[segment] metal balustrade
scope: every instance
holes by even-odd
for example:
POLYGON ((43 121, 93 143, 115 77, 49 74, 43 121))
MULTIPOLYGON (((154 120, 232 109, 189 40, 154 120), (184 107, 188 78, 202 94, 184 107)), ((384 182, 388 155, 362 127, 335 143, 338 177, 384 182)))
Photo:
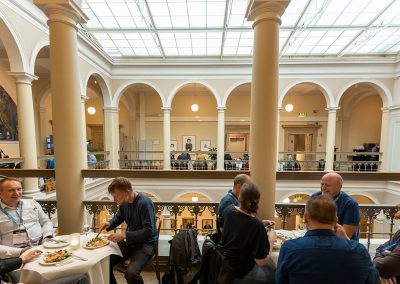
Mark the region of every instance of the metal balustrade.
MULTIPOLYGON (((395 205, 360 205, 360 214, 366 219, 367 225, 367 231, 360 232, 360 234, 365 234, 367 238, 367 245, 369 249, 373 236, 379 234, 384 234, 390 237, 393 235, 394 221, 394 217, 398 209, 395 205), (387 232, 373 232, 373 224, 380 212, 390 223, 390 230, 387 232)), ((156 216, 161 217, 166 210, 174 220, 178 220, 182 218, 182 214, 186 209, 194 219, 194 228, 198 228, 204 231, 199 222, 205 210, 209 211, 215 221, 216 219, 219 202, 166 202, 154 201, 156 216)), ((83 201, 85 208, 91 217, 92 230, 96 230, 98 226, 99 213, 105 208, 111 216, 117 212, 118 207, 116 203, 112 201, 83 201)), ((289 217, 299 215, 303 217, 305 209, 305 204, 299 203, 275 203, 275 209, 277 216, 281 218, 281 228, 286 230, 287 221, 289 217)), ((54 200, 38 200, 46 214, 48 214, 49 218, 56 217, 57 209, 57 202, 54 200)), ((175 231, 179 229, 173 226, 163 230, 175 231)), ((212 231, 216 229, 216 222, 213 222, 213 227, 212 231)))

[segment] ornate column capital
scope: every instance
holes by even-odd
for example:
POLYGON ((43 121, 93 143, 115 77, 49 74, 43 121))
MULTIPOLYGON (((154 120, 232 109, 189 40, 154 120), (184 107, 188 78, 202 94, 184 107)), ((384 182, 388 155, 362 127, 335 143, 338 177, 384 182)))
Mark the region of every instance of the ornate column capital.
POLYGON ((10 72, 8 73, 11 77, 12 75, 15 79, 16 83, 20 83, 31 84, 33 80, 36 80, 40 78, 32 74, 24 72, 10 72))
POLYGON ((163 107, 161 108, 163 112, 170 112, 171 111, 171 107, 163 107))
POLYGON ((119 108, 117 107, 103 107, 103 110, 106 114, 106 112, 109 113, 117 113, 119 112, 119 108))
POLYGON ((88 95, 87 97, 86 94, 81 94, 81 102, 84 103, 89 99, 88 95))
POLYGON ((81 9, 79 4, 74 0, 33 0, 34 4, 38 6, 48 17, 48 25, 53 22, 62 22, 69 25, 73 27, 77 30, 77 24, 82 23, 86 23, 89 19, 84 13, 81 9))
POLYGON ((258 22, 266 20, 270 20, 275 21, 281 24, 281 17, 289 4, 290 0, 251 0, 247 8, 246 17, 248 21, 254 21, 253 28, 258 22))
POLYGON ((329 107, 324 109, 328 110, 329 113, 336 113, 338 109, 339 111, 340 107, 329 107))

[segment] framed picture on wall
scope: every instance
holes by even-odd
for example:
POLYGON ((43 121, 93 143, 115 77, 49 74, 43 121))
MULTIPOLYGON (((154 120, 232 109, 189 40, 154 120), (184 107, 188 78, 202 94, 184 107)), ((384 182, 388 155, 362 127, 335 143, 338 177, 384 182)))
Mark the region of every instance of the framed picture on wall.
POLYGON ((182 138, 182 150, 185 151, 195 151, 196 149, 196 140, 195 135, 183 135, 182 138))
POLYGON ((213 219, 203 219, 202 222, 202 229, 213 229, 213 219))
POLYGON ((170 151, 177 151, 178 149, 177 140, 171 140, 170 143, 170 151))
POLYGON ((211 147, 211 140, 200 140, 200 150, 203 151, 209 151, 211 147))
POLYGON ((182 228, 185 229, 190 229, 194 227, 194 218, 182 218, 182 228))

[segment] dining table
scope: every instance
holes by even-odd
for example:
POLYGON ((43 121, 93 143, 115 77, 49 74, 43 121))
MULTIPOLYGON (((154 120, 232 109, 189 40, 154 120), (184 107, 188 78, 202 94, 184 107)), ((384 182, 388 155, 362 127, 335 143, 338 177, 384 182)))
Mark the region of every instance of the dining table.
POLYGON ((32 248, 41 250, 43 253, 36 259, 23 265, 20 276, 20 283, 29 284, 40 284, 52 280, 72 275, 85 274, 89 277, 91 283, 96 283, 109 284, 109 267, 110 255, 114 254, 122 256, 121 252, 117 244, 112 242, 99 248, 87 248, 86 245, 88 241, 96 237, 96 233, 80 234, 80 243, 74 250, 70 243, 69 236, 56 236, 53 240, 32 248), (71 256, 66 260, 52 265, 44 263, 44 258, 47 253, 51 253, 58 250, 66 250, 71 256))

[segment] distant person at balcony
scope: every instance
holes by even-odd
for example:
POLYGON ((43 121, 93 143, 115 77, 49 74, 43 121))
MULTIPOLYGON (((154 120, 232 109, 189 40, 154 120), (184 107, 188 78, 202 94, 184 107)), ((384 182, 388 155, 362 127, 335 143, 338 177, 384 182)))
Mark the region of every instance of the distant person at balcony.
POLYGON ((235 279, 231 282, 237 284, 270 283, 274 283, 275 273, 273 269, 267 266, 276 236, 274 230, 267 232, 262 221, 256 217, 260 195, 258 188, 253 182, 243 183, 239 197, 239 206, 231 205, 226 208, 223 213, 225 222, 221 240, 218 246, 218 250, 224 257, 226 262, 232 268, 235 279))
POLYGON ((87 158, 88 160, 88 162, 89 166, 93 166, 97 164, 97 159, 95 155, 91 153, 89 153, 87 158))
POLYGON ((128 284, 144 283, 140 274, 155 252, 155 246, 158 237, 155 222, 155 214, 153 201, 144 194, 134 191, 131 184, 130 180, 122 177, 118 177, 113 180, 108 188, 108 192, 113 196, 114 200, 119 206, 117 212, 110 222, 103 223, 99 228, 99 232, 105 229, 109 231, 114 229, 124 222, 127 224, 126 232, 114 233, 107 238, 111 241, 117 243, 123 256, 111 255, 110 260, 110 276, 109 283, 113 284, 117 284, 113 271, 113 267, 118 264, 124 261, 130 260, 125 275, 128 284))
POLYGON ((192 142, 190 138, 187 138, 185 146, 185 150, 187 151, 191 151, 193 150, 193 146, 192 142))
POLYGON ((49 238, 52 238, 54 234, 53 225, 51 221, 38 202, 33 199, 22 199, 22 191, 21 184, 18 180, 11 178, 5 178, 0 181, 0 258, 14 257, 20 255, 23 248, 29 245, 38 245, 44 242, 49 238))
POLYGON ((207 168, 206 157, 202 154, 200 150, 196 152, 196 156, 195 157, 196 161, 194 165, 194 169, 202 170, 206 170, 207 168))
POLYGON ((371 260, 369 253, 363 245, 353 240, 349 240, 343 227, 337 224, 337 214, 335 201, 329 195, 325 195, 312 198, 307 202, 304 217, 305 223, 308 230, 304 237, 286 241, 282 246, 280 250, 276 274, 276 284, 334 284, 378 284, 378 273, 371 260))
POLYGON ((230 190, 228 192, 221 200, 218 207, 218 223, 217 225, 218 229, 222 229, 224 226, 224 211, 228 206, 234 204, 232 205, 238 206, 239 204, 238 199, 240 194, 240 190, 243 184, 251 181, 251 177, 245 174, 239 174, 234 178, 233 183, 233 188, 230 190))
POLYGON ((360 219, 360 215, 359 206, 356 200, 354 199, 345 192, 341 191, 343 183, 343 179, 339 174, 335 173, 326 173, 322 178, 320 183, 321 187, 321 191, 312 195, 313 196, 323 195, 327 195, 331 197, 335 200, 337 206, 337 210, 338 224, 342 225, 348 237, 354 240, 358 240, 359 236, 358 232, 360 219))
POLYGON ((55 169, 55 160, 56 159, 52 158, 48 160, 46 167, 46 169, 55 169))
POLYGON ((287 158, 288 160, 285 164, 283 168, 284 171, 299 171, 301 170, 301 166, 299 162, 298 161, 293 159, 293 155, 289 154, 288 154, 287 158))

